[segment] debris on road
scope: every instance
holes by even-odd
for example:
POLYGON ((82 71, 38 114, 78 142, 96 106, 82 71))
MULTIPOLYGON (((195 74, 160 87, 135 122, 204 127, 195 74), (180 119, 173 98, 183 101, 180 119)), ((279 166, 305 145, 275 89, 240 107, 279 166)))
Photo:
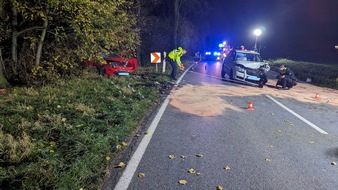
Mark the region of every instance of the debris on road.
POLYGON ((145 174, 143 173, 139 173, 138 176, 138 178, 141 178, 145 176, 145 174))
POLYGON ((176 157, 173 155, 169 155, 169 157, 168 155, 169 159, 174 159, 176 157))
POLYGON ((184 185, 186 185, 188 183, 187 180, 179 180, 179 184, 184 185))

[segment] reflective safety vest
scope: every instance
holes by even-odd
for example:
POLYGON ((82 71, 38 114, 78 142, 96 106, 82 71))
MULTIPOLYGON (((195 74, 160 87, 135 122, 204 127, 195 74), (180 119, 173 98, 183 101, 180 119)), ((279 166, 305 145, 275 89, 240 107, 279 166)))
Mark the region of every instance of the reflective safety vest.
POLYGON ((180 59, 182 55, 183 57, 183 51, 184 51, 182 47, 178 47, 178 49, 175 49, 171 51, 168 55, 168 56, 171 60, 176 61, 178 66, 180 67, 181 65, 181 61, 180 59))

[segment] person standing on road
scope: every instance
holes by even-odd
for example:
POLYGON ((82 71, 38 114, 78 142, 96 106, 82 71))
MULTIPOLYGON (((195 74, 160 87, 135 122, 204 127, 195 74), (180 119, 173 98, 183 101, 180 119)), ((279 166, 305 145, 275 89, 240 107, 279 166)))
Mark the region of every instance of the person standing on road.
POLYGON ((291 69, 289 69, 283 65, 280 65, 278 69, 279 69, 280 74, 277 77, 278 80, 276 86, 277 88, 277 85, 281 85, 282 86, 281 90, 291 89, 293 86, 297 85, 297 79, 294 73, 291 69))
POLYGON ((171 51, 168 55, 169 59, 168 59, 170 64, 172 68, 171 77, 171 79, 176 80, 177 80, 176 76, 177 74, 177 70, 178 66, 181 70, 184 70, 184 67, 180 59, 185 53, 186 55, 186 50, 181 47, 178 47, 178 48, 171 51))

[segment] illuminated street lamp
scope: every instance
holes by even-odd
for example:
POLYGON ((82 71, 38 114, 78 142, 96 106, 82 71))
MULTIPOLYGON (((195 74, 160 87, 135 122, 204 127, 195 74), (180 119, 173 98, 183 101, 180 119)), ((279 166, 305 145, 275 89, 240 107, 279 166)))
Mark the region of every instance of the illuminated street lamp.
POLYGON ((255 42, 254 51, 258 52, 257 51, 257 43, 258 35, 259 37, 262 33, 262 30, 260 29, 255 29, 253 32, 253 33, 256 37, 255 42))

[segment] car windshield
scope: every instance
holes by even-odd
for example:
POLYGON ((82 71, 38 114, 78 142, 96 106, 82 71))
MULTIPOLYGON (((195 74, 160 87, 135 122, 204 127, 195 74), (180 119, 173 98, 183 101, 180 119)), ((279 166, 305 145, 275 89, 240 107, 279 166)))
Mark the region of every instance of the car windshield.
POLYGON ((262 60, 259 54, 246 53, 242 53, 238 52, 236 54, 236 60, 245 61, 251 61, 258 62, 262 62, 262 60))

